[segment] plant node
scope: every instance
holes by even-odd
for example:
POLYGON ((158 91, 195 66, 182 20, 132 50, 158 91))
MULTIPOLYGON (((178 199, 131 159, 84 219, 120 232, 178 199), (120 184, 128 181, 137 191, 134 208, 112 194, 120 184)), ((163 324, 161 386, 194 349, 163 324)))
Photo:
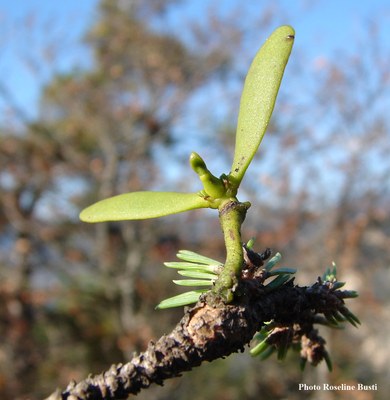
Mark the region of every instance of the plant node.
POLYGON ((219 210, 219 216, 221 227, 224 237, 226 249, 226 259, 223 269, 216 282, 212 292, 223 299, 226 303, 230 303, 233 299, 233 293, 241 273, 244 263, 243 250, 241 236, 241 226, 245 218, 247 210, 250 206, 250 202, 241 203, 241 202, 229 200, 222 204, 219 210))

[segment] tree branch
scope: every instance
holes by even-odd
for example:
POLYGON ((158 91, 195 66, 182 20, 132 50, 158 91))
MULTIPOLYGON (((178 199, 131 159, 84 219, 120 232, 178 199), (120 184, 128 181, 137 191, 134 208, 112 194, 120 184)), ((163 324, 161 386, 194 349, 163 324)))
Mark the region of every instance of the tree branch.
POLYGON ((161 385, 166 379, 179 376, 184 372, 198 366, 204 361, 210 361, 227 356, 234 352, 244 351, 245 347, 266 322, 272 320, 278 327, 268 339, 273 346, 288 346, 294 343, 301 343, 301 358, 315 365, 323 359, 328 357, 324 346, 325 342, 314 328, 314 324, 326 320, 320 314, 324 314, 329 321, 328 316, 342 314, 346 316, 345 320, 351 322, 347 315, 352 315, 345 306, 343 298, 353 297, 352 292, 338 290, 320 279, 310 287, 294 286, 291 282, 272 290, 267 289, 258 278, 242 279, 236 290, 236 301, 227 305, 223 303, 209 305, 206 293, 194 307, 186 310, 182 319, 170 334, 162 336, 156 343, 151 341, 146 351, 136 356, 126 364, 113 365, 110 369, 99 375, 89 377, 79 383, 71 382, 64 391, 57 390, 46 400, 92 400, 125 399, 131 394, 137 394, 141 389, 149 387, 153 383, 161 385))

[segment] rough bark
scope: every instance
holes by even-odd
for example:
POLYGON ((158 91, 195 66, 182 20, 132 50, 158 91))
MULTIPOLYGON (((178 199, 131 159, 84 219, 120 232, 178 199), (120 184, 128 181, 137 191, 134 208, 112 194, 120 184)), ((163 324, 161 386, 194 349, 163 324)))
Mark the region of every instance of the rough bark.
POLYGON ((290 283, 270 291, 254 279, 241 281, 236 291, 236 303, 226 305, 222 302, 215 304, 215 299, 202 298, 194 307, 186 310, 184 316, 170 334, 162 336, 157 342, 150 342, 146 351, 136 356, 129 363, 114 365, 102 374, 90 377, 79 383, 71 382, 64 391, 58 390, 46 400, 76 400, 125 399, 131 394, 135 394, 154 383, 161 385, 166 379, 179 376, 184 372, 198 366, 204 361, 210 361, 227 356, 234 352, 242 351, 265 322, 272 320, 280 326, 273 338, 273 344, 277 346, 280 339, 286 345, 286 331, 291 341, 300 341, 302 350, 300 356, 315 365, 325 357, 325 342, 313 327, 314 323, 318 322, 319 314, 329 315, 341 310, 346 310, 343 298, 350 297, 346 291, 334 290, 320 280, 309 287, 298 287, 290 283))

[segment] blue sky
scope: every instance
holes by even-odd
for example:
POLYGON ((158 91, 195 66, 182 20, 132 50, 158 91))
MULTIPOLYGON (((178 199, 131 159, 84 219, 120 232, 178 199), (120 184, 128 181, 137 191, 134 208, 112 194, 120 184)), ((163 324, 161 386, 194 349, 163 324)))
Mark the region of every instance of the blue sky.
MULTIPOLYGON (((30 120, 38 113, 40 89, 55 73, 69 70, 74 66, 85 67, 91 59, 88 49, 81 43, 80 38, 96 19, 96 6, 99 0, 69 0, 65 1, 45 0, 20 0, 16 1, 0 0, 0 126, 11 126, 20 122, 13 113, 9 112, 2 97, 1 89, 6 88, 13 102, 30 120), (59 56, 53 62, 48 61, 41 55, 47 41, 53 41, 59 56), (31 72, 31 65, 26 64, 26 60, 38 61, 31 72)), ((370 22, 375 22, 378 27, 379 47, 385 50, 384 57, 390 53, 390 3, 386 0, 357 1, 353 0, 302 0, 298 1, 284 0, 185 0, 185 6, 175 6, 170 13, 170 23, 177 33, 185 35, 187 19, 195 19, 201 23, 208 8, 215 6, 227 14, 233 9, 243 5, 251 10, 246 17, 257 19, 266 8, 277 3, 278 11, 276 24, 290 24, 295 28, 296 38, 292 55, 281 90, 288 96, 306 95, 303 87, 309 82, 313 82, 316 76, 315 61, 324 57, 333 57, 337 52, 356 54, 356 49, 362 46, 363 53, 367 54, 367 27, 370 22), (300 78, 295 79, 293 64, 302 60, 301 55, 305 56, 304 70, 300 78)), ((202 133, 197 125, 178 128, 180 132, 186 132, 186 139, 180 144, 185 147, 176 146, 178 153, 188 154, 189 150, 201 151, 201 136, 204 130, 206 141, 208 133, 202 126, 202 133), (191 136, 191 130, 196 134, 191 136)), ((208 156, 207 147, 202 153, 212 171, 217 175, 228 170, 231 161, 208 156), (209 164, 208 158, 213 159, 209 164)), ((321 121, 317 121, 314 113, 307 107, 308 112, 296 116, 310 123, 314 122, 318 131, 326 133, 326 126, 333 117, 323 115, 321 121)), ((193 109, 185 115, 200 115, 208 121, 207 111, 216 116, 216 107, 205 107, 204 99, 200 99, 199 110, 193 109)), ((168 152, 165 156, 172 164, 170 179, 175 180, 180 174, 183 159, 177 158, 177 166, 172 159, 172 154, 168 152)), ((252 51, 252 46, 260 46, 265 38, 264 29, 259 32, 251 32, 251 45, 249 53, 253 56, 258 47, 252 51)), ((249 64, 248 49, 243 49, 244 59, 240 58, 244 74, 249 64)), ((209 86, 206 91, 208 102, 214 104, 212 95, 221 96, 217 88, 214 94, 209 86)), ((326 185, 332 179, 331 186, 335 188, 334 175, 326 173, 326 185)), ((232 119, 232 125, 236 116, 222 111, 220 119, 227 117, 232 119)), ((298 175, 304 168, 299 169, 298 162, 293 160, 298 175)), ((255 26, 247 21, 238 21, 249 26, 255 26)), ((209 127, 213 132, 215 128, 212 120, 209 127)), ((299 178, 294 181, 303 184, 303 180, 299 178)), ((269 140, 267 146, 273 147, 269 140)), ((271 25, 270 32, 275 26, 271 25)), ((271 157, 273 153, 268 151, 271 157)))
MULTIPOLYGON (((31 117, 35 114, 40 85, 58 70, 65 70, 73 65, 86 63, 89 58, 85 50, 77 40, 94 19, 97 0, 69 0, 65 1, 41 0, 22 0, 16 1, 0 0, 0 73, 2 85, 6 87, 17 105, 31 117), (38 80, 21 59, 27 54, 31 59, 42 49, 45 38, 44 33, 34 31, 34 26, 46 25, 49 33, 53 32, 59 46, 59 58, 52 64, 43 62, 38 67, 38 80)), ((335 0, 303 1, 279 0, 280 13, 289 17, 281 17, 281 23, 287 23, 295 27, 296 33, 295 51, 304 53, 314 59, 322 55, 330 54, 336 50, 347 51, 351 48, 355 48, 364 36, 367 22, 375 20, 380 27, 380 36, 385 47, 390 37, 390 6, 387 0, 358 1, 354 0, 335 0)), ((201 20, 206 9, 211 5, 216 5, 222 9, 228 10, 240 3, 252 9, 254 15, 260 14, 261 10, 274 2, 261 0, 244 2, 236 0, 191 0, 183 9, 177 8, 172 14, 173 23, 182 19, 184 12, 201 20)), ((0 98, 0 110, 4 109, 0 98)), ((3 114, 0 120, 4 120, 3 114)))
MULTIPOLYGON (((83 64, 83 59, 87 59, 84 48, 80 44, 79 39, 85 30, 91 23, 95 16, 96 0, 69 1, 33 0, 19 0, 12 2, 5 0, 0 0, 0 80, 12 97, 13 101, 30 117, 35 115, 41 83, 49 79, 52 74, 60 70, 65 70, 76 64, 83 64), (58 58, 52 64, 42 57, 47 39, 46 35, 55 38, 55 45, 58 45, 58 58), (28 60, 42 60, 38 65, 28 65, 28 60)), ((0 98, 0 110, 2 110, 2 102, 0 98)), ((4 120, 4 115, 1 115, 0 120, 4 120)))

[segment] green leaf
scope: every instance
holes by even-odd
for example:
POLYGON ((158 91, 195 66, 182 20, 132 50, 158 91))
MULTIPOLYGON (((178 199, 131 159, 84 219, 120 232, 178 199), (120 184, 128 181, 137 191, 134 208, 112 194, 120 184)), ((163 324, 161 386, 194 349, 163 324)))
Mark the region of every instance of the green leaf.
POLYGON ((355 298, 359 296, 359 294, 355 291, 346 290, 341 292, 340 292, 339 296, 342 298, 355 298))
POLYGON ((263 361, 270 357, 276 350, 274 346, 269 346, 267 349, 260 354, 259 355, 258 357, 263 361))
POLYGON ((192 279, 193 280, 188 279, 184 279, 182 280, 173 280, 173 283, 180 286, 211 286, 213 285, 213 281, 208 280, 192 279))
POLYGON ((209 203, 203 198, 197 194, 193 193, 159 192, 154 192, 145 191, 141 192, 135 192, 118 195, 98 202, 84 209, 80 214, 80 220, 91 223, 109 221, 132 220, 137 220, 160 217, 195 209, 209 207, 209 203))
POLYGON ((176 256, 180 259, 185 261, 204 264, 213 265, 213 264, 217 265, 221 265, 222 263, 216 260, 210 258, 188 250, 180 250, 176 256))
POLYGON ((324 315, 328 322, 332 325, 336 326, 338 325, 338 321, 336 319, 332 314, 328 313, 324 313, 324 315))
POLYGON ((282 257, 280 253, 278 252, 268 261, 267 262, 264 268, 265 270, 269 272, 279 261, 280 263, 280 261, 282 257))
POLYGON ((294 274, 296 273, 296 269, 292 268, 284 267, 276 270, 274 270, 268 273, 268 275, 269 277, 277 275, 286 274, 294 274))
POLYGON ((337 281, 333 283, 332 284, 332 290, 337 290, 344 286, 345 286, 346 282, 343 282, 337 281))
POLYGON ((347 320, 339 313, 337 312, 339 311, 334 311, 332 314, 335 319, 339 322, 344 322, 347 320))
POLYGON ((164 265, 169 268, 182 269, 190 271, 196 271, 213 273, 217 270, 217 266, 190 263, 180 262, 165 262, 164 265))
POLYGON ((277 350, 277 358, 280 362, 281 361, 285 359, 288 352, 289 347, 287 343, 284 343, 280 345, 280 346, 277 350))
POLYGON ((275 289, 281 286, 287 282, 290 278, 290 276, 288 275, 278 275, 276 278, 266 285, 266 289, 270 290, 271 289, 275 289))
POLYGON ((340 311, 340 312, 353 326, 358 327, 358 324, 361 324, 360 320, 350 311, 345 307, 341 307, 338 311, 340 311))
POLYGON ((329 372, 332 372, 333 368, 333 365, 330 357, 328 353, 328 352, 325 351, 324 356, 325 361, 329 372))
POLYGON ((287 64, 294 40, 294 30, 289 26, 281 26, 273 32, 261 48, 253 60, 246 78, 242 94, 238 119, 234 159, 229 177, 229 180, 233 186, 238 187, 246 171, 258 148, 266 130, 271 117, 280 85, 286 64, 287 64))
POLYGON ((186 270, 182 271, 178 271, 178 274, 188 277, 197 279, 201 279, 216 280, 218 276, 217 275, 203 272, 195 271, 191 271, 186 270))
POLYGON ((192 291, 191 291, 166 299, 165 299, 159 303, 156 307, 156 309, 163 309, 177 307, 191 304, 197 302, 201 294, 205 293, 209 289, 200 289, 192 291))
POLYGON ((320 315, 316 315, 313 317, 313 321, 315 324, 319 324, 325 326, 329 328, 343 330, 344 328, 344 326, 340 324, 335 325, 335 324, 330 322, 325 318, 320 315))
POLYGON ((254 357, 259 355, 269 348, 270 345, 267 342, 267 338, 266 338, 263 340, 250 350, 250 355, 254 357))

